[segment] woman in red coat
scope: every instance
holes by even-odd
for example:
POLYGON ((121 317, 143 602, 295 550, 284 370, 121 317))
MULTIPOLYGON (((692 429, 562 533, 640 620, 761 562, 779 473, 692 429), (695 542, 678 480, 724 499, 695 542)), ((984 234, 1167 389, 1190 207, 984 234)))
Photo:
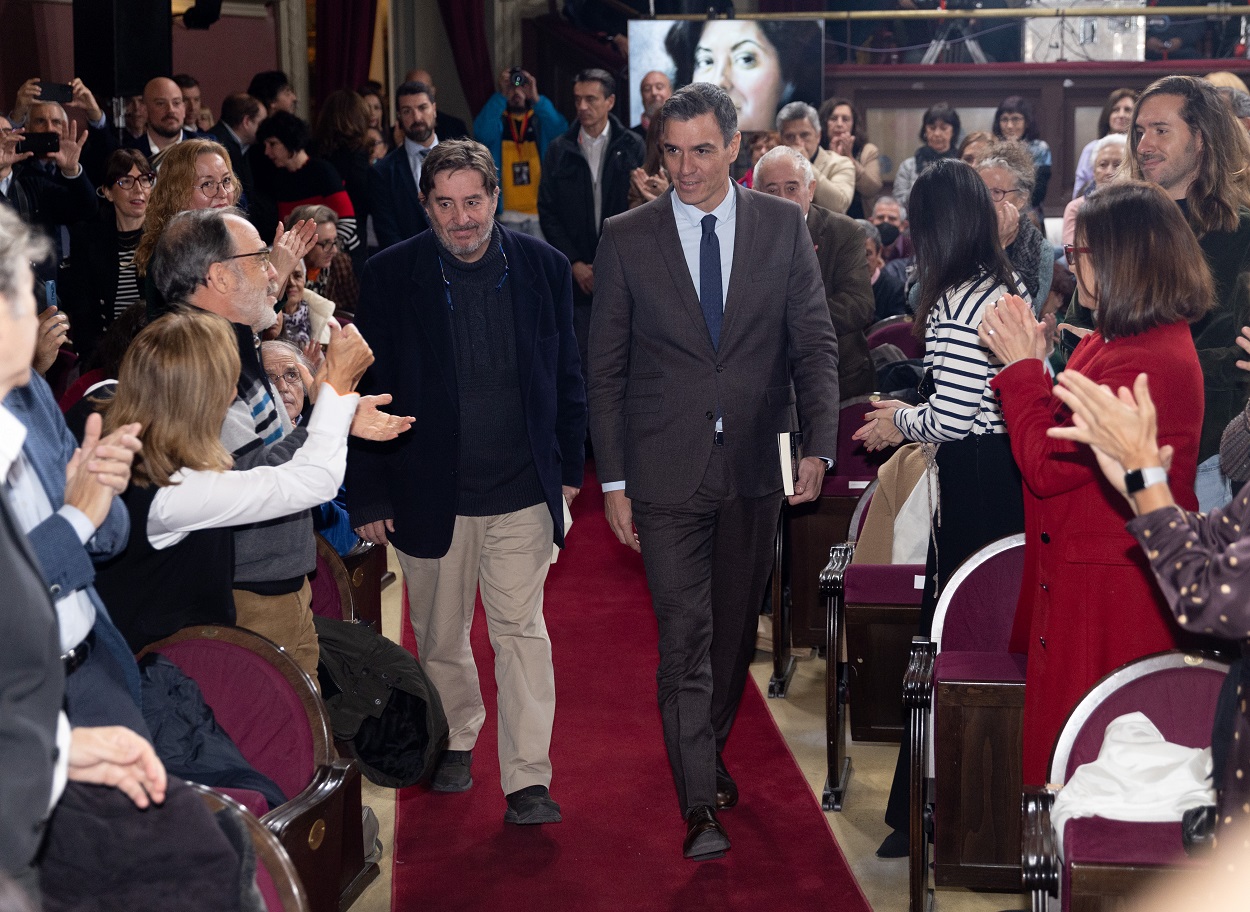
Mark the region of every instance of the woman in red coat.
MULTIPOLYGON (((1178 632, 1145 558, 1125 527, 1133 512, 1106 480, 1089 448, 1047 436, 1046 429, 1072 424, 1071 413, 1053 394, 1051 378, 1044 369, 1045 341, 1028 305, 1018 299, 1007 299, 988 309, 980 330, 981 339, 1006 366, 991 383, 1000 396, 1014 454, 1025 483, 1026 550, 1024 578, 1013 633, 1012 651, 1027 653, 1024 730, 1024 783, 1045 784, 1052 746, 1067 715, 1096 680, 1123 664, 1145 655, 1174 648, 1178 632)), ((1143 370, 1158 393, 1159 443, 1173 448, 1169 484, 1177 504, 1196 510, 1194 483, 1203 409, 1203 380, 1188 324, 1209 311, 1214 292, 1204 256, 1178 207, 1154 184, 1127 182, 1106 188, 1077 214, 1076 245, 1066 247, 1083 299, 1096 302, 1096 327, 1076 348, 1067 366, 1099 384, 1130 387, 1143 370)))

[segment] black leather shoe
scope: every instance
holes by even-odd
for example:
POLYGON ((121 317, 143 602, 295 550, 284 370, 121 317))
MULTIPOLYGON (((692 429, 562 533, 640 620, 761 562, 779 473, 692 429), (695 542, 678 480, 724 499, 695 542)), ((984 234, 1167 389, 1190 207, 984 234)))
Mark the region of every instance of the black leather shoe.
POLYGON ((683 848, 683 854, 685 858, 697 861, 713 860, 722 857, 730 847, 730 841, 724 828, 718 821, 712 807, 701 805, 693 808, 686 814, 687 830, 683 848))
POLYGON ((722 810, 732 808, 738 803, 739 795, 738 788, 735 782, 728 772, 720 753, 716 757, 716 810, 722 810))

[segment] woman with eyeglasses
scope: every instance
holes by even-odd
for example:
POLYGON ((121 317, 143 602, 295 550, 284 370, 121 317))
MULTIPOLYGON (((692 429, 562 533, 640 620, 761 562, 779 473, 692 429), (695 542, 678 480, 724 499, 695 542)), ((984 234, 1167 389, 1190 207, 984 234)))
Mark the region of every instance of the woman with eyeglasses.
POLYGON ((1026 146, 1018 141, 998 141, 985 148, 975 166, 990 193, 999 221, 999 238, 1004 251, 1027 291, 1039 313, 1048 296, 1053 275, 1054 250, 1031 216, 1028 203, 1034 186, 1035 174, 1033 159, 1026 146))
POLYGON ((358 283, 351 258, 345 251, 339 231, 340 220, 332 208, 322 205, 304 205, 296 208, 285 218, 288 226, 303 221, 314 223, 316 227, 315 245, 303 256, 306 269, 306 285, 310 290, 332 302, 336 311, 350 317, 355 311, 359 294, 358 283))
MULTIPOLYGON (((179 212, 234 206, 241 193, 241 185, 231 166, 228 151, 214 140, 192 139, 176 144, 163 154, 158 178, 152 190, 142 238, 135 256, 135 268, 143 281, 142 295, 148 305, 149 317, 153 319, 166 311, 166 306, 155 286, 147 277, 147 268, 167 221, 179 212)), ((311 245, 314 229, 312 225, 297 225, 294 230, 284 232, 280 223, 274 238, 271 261, 277 275, 276 285, 279 291, 283 288, 294 266, 311 245)))
MULTIPOLYGON (((1044 368, 1045 346, 1042 329, 1028 304, 1010 296, 986 312, 978 337, 1004 365, 990 385, 999 397, 1015 458, 1025 483, 1026 552, 1025 569, 1012 638, 1012 652, 1028 653, 1024 724, 1024 783, 1045 784, 1049 755, 1064 719, 1089 688, 1105 674, 1140 656, 1175 648, 1179 631, 1153 579, 1147 560, 1125 528, 1133 511, 1105 478, 1089 448, 1049 435, 1054 428, 1073 428, 1072 414, 1054 393, 1051 375, 1044 368)), ((1194 488, 1203 410, 1203 379, 1189 325, 1209 312, 1214 298, 1211 276, 1202 252, 1181 211, 1156 184, 1134 181, 1110 185, 1091 198, 1077 215, 1076 242, 1067 251, 1083 299, 1094 303, 1096 328, 1075 349, 1066 368, 1109 388, 1130 387, 1143 370, 1157 394, 1159 441, 1172 452, 1166 476, 1173 499, 1185 509, 1197 510, 1194 488)))
POLYGON ((155 174, 142 153, 132 149, 120 149, 113 152, 106 163, 105 178, 96 193, 110 205, 101 207, 98 217, 72 228, 70 248, 73 254, 59 286, 62 305, 74 328, 73 340, 80 359, 87 359, 117 316, 141 298, 141 286, 135 266, 136 253, 142 236, 155 174))
POLYGON ((1035 178, 1029 201, 1029 207, 1037 209, 1039 217, 1043 216, 1041 206, 1045 197, 1052 169, 1052 153, 1048 144, 1040 138, 1031 103, 1020 96, 1014 95, 1005 99, 996 110, 991 132, 999 141, 1017 141, 1025 145, 1033 159, 1035 178))

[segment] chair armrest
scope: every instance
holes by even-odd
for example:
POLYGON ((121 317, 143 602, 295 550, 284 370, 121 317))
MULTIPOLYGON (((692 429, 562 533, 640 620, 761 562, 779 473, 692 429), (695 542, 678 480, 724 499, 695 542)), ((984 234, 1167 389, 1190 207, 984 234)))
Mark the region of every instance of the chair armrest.
POLYGON ((846 569, 849 565, 854 554, 855 542, 847 542, 831 546, 829 561, 820 573, 819 582, 819 592, 824 597, 829 597, 841 590, 846 569))
POLYGON ((345 811, 349 789, 354 779, 359 788, 359 771, 354 761, 337 759, 331 763, 319 767, 309 785, 296 797, 265 815, 261 820, 278 838, 290 857, 307 892, 311 912, 338 912, 343 839, 346 828, 345 811))
POLYGON ((903 679, 903 704, 906 709, 927 709, 931 704, 933 688, 933 675, 936 652, 936 644, 926 637, 917 636, 913 637, 909 662, 903 679))
POLYGON ((1022 796, 1022 829, 1021 844, 1022 880, 1024 891, 1034 894, 1034 909, 1039 908, 1038 903, 1045 904, 1045 894, 1058 899, 1059 891, 1060 862, 1050 815, 1056 794, 1056 790, 1044 788, 1030 788, 1024 790, 1022 796))

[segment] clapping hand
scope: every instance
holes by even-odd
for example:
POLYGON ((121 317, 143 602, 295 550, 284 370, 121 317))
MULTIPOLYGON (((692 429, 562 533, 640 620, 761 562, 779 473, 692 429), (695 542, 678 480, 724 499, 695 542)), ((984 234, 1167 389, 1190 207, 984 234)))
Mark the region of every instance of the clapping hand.
POLYGON ((1019 296, 1008 294, 985 309, 978 333, 981 342, 1006 366, 1021 360, 1045 358, 1047 347, 1044 324, 1035 320, 1030 305, 1019 296))
POLYGON ((854 432, 853 439, 863 442, 866 449, 871 452, 900 444, 904 439, 903 434, 894 423, 894 415, 901 409, 912 408, 908 404, 895 400, 881 400, 875 404, 875 408, 864 415, 864 425, 854 432))
POLYGON ((1127 496, 1124 481, 1126 468, 1136 469, 1151 466, 1169 467, 1173 451, 1171 446, 1159 447, 1157 441, 1157 418, 1145 373, 1138 374, 1132 391, 1122 387, 1114 394, 1108 386, 1096 384, 1073 370, 1061 373, 1054 393, 1073 413, 1073 426, 1049 428, 1046 433, 1051 438, 1076 441, 1091 446, 1105 476, 1116 489, 1127 496))
POLYGON ((317 224, 311 219, 297 221, 289 230, 284 229, 282 222, 278 222, 270 255, 270 262, 276 273, 275 283, 276 287, 275 294, 280 297, 295 267, 312 248, 316 242, 317 234, 317 224))

